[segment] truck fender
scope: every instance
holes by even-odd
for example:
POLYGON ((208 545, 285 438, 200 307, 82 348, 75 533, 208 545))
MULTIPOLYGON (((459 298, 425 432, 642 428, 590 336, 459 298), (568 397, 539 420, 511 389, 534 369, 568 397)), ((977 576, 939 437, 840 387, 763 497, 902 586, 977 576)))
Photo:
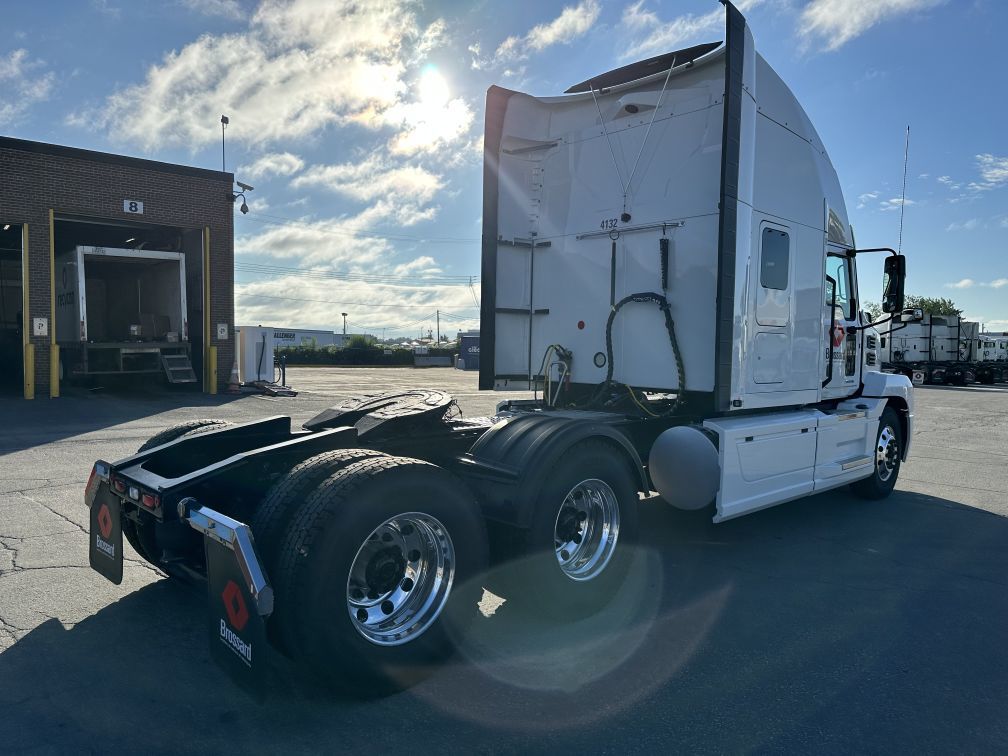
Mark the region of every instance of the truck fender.
POLYGON ((558 411, 547 413, 525 413, 499 421, 477 441, 462 459, 458 472, 476 492, 487 518, 523 528, 530 526, 538 493, 560 457, 579 442, 597 438, 612 445, 615 453, 624 454, 631 465, 639 490, 649 490, 640 455, 619 427, 625 418, 612 414, 581 411, 558 411))
POLYGON ((912 441, 914 413, 914 395, 912 382, 906 375, 878 372, 870 372, 865 374, 861 396, 867 398, 875 398, 884 399, 888 405, 893 406, 899 413, 903 438, 902 460, 907 461, 912 441))

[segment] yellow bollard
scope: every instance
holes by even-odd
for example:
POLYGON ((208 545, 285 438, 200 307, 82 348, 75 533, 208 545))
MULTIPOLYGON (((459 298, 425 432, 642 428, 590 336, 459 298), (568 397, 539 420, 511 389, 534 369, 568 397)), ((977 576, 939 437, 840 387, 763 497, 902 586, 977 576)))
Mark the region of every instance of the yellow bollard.
POLYGON ((29 342, 24 344, 24 399, 34 399, 35 390, 34 371, 34 344, 29 342))
POLYGON ((211 345, 208 349, 208 378, 209 380, 208 393, 213 394, 217 394, 218 390, 217 380, 218 382, 217 350, 216 346, 211 345))
POLYGON ((59 346, 56 344, 50 344, 50 398, 58 398, 60 395, 60 367, 59 346))

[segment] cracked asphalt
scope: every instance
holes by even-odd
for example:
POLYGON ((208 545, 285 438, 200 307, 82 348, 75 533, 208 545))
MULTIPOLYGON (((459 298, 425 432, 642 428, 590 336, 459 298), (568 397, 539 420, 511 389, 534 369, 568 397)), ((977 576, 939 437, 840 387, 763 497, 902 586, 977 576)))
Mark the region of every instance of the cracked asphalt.
POLYGON ((94 458, 123 458, 164 426, 204 416, 240 420, 285 413, 299 423, 343 396, 427 384, 454 392, 465 414, 489 414, 502 395, 477 393, 475 376, 445 369, 292 369, 288 378, 301 392, 297 398, 233 397, 161 392, 75 391, 60 400, 27 402, 0 395, 0 746, 5 753, 142 752, 148 753, 373 751, 444 752, 916 752, 1006 752, 1008 744, 1008 387, 920 388, 911 461, 903 467, 895 494, 883 502, 863 502, 844 490, 818 495, 719 525, 651 499, 642 503, 644 539, 619 600, 596 616, 566 623, 523 612, 489 595, 457 658, 410 691, 374 701, 322 692, 294 675, 281 659, 266 700, 255 700, 233 684, 209 659, 202 593, 166 579, 127 549, 123 585, 114 586, 89 569, 82 490, 94 458))

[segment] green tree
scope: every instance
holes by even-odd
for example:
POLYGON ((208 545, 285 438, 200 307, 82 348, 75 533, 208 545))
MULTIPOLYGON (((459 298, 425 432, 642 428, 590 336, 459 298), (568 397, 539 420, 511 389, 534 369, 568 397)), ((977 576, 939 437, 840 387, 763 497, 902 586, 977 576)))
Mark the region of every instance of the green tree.
POLYGON ((870 319, 870 322, 874 322, 878 321, 882 318, 883 314, 881 306, 878 302, 863 302, 863 308, 870 319))
POLYGON ((961 308, 957 308, 955 304, 951 299, 945 298, 935 298, 908 294, 905 298, 905 308, 919 308, 924 312, 932 315, 947 316, 960 316, 963 312, 961 308))
POLYGON ((370 341, 366 336, 359 334, 350 335, 345 344, 345 348, 358 349, 367 349, 371 347, 370 341))

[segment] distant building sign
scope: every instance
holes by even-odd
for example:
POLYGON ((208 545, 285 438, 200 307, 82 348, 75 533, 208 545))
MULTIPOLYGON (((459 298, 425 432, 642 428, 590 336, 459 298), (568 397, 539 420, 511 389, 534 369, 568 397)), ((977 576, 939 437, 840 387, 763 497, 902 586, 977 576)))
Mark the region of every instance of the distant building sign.
POLYGON ((286 331, 275 331, 273 335, 275 340, 295 340, 295 333, 286 331))

